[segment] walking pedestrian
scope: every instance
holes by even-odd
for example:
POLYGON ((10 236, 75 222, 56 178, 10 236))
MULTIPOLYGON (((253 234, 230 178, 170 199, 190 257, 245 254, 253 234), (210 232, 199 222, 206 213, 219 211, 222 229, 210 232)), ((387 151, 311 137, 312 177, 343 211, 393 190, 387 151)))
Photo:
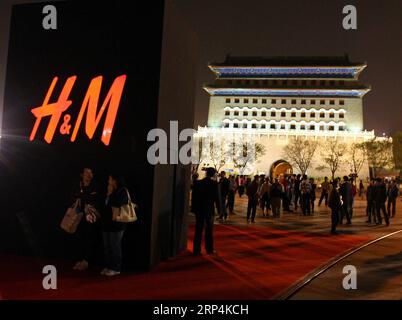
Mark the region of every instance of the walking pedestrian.
POLYGON ((259 185, 258 182, 259 176, 255 175, 253 180, 249 185, 246 190, 246 193, 248 197, 247 218, 247 222, 249 223, 250 222, 255 223, 256 210, 258 202, 258 189, 259 185))
POLYGON ((333 183, 333 186, 331 191, 329 197, 328 205, 331 210, 331 234, 335 235, 338 234, 336 230, 337 226, 339 222, 340 211, 342 205, 341 196, 339 192, 339 187, 336 179, 333 183))
POLYGON ((269 216, 270 202, 270 194, 269 196, 270 191, 271 183, 270 185, 269 179, 270 178, 266 177, 263 184, 262 183, 261 187, 259 191, 259 194, 261 205, 263 216, 269 216))
POLYGON ((275 177, 275 181, 273 184, 270 189, 270 198, 272 209, 274 219, 275 218, 279 218, 280 216, 281 207, 284 190, 283 192, 283 186, 279 183, 279 179, 275 177))
POLYGON ((226 174, 225 171, 221 171, 220 175, 220 179, 218 185, 220 198, 220 211, 219 220, 222 221, 226 221, 227 219, 226 200, 229 192, 230 184, 229 179, 226 178, 226 174))
POLYGON ((385 205, 387 198, 387 192, 385 184, 381 178, 377 178, 377 181, 375 187, 375 198, 376 208, 377 220, 378 218, 377 224, 382 224, 382 221, 381 210, 382 212, 387 226, 389 226, 389 218, 385 205))
POLYGON ((311 186, 308 180, 307 175, 303 175, 302 182, 301 180, 300 187, 300 193, 302 213, 304 215, 310 215, 310 196, 311 186))
POLYGON ((195 214, 196 222, 193 249, 193 254, 197 256, 201 254, 201 249, 202 235, 205 227, 205 248, 208 254, 214 254, 213 224, 214 222, 215 208, 219 210, 220 203, 219 200, 219 191, 217 182, 213 180, 216 172, 214 168, 206 168, 206 176, 204 179, 197 181, 193 188, 191 208, 193 213, 195 214))
POLYGON ((395 180, 392 180, 390 185, 388 189, 388 202, 387 206, 388 216, 393 218, 394 216, 395 218, 396 208, 396 201, 399 194, 399 189, 397 184, 395 180), (392 210, 391 208, 392 206, 392 210))
POLYGON ((324 202, 325 206, 329 206, 328 205, 329 187, 330 185, 328 181, 328 177, 324 177, 324 180, 321 185, 321 195, 319 201, 318 206, 321 206, 322 201, 325 200, 324 202))
POLYGON ((343 182, 340 187, 339 191, 342 198, 341 216, 340 220, 340 224, 343 224, 343 219, 346 218, 348 226, 349 225, 351 224, 351 218, 350 209, 352 193, 351 190, 351 185, 350 185, 348 176, 344 176, 343 178, 343 182))
POLYGON ((302 175, 298 174, 295 179, 294 184, 294 195, 295 193, 294 202, 294 208, 296 212, 298 207, 298 206, 301 196, 300 190, 301 176, 302 175))

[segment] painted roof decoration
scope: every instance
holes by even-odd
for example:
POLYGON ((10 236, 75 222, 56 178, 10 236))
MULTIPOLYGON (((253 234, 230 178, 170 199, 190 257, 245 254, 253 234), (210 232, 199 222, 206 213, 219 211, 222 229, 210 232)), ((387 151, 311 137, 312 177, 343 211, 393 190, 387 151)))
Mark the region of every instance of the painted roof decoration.
POLYGON ((227 56, 223 63, 213 63, 209 64, 209 68, 215 73, 218 78, 239 78, 243 77, 252 78, 321 78, 352 79, 356 79, 360 73, 367 66, 366 63, 351 63, 348 56, 340 57, 270 57, 266 58, 260 57, 235 57, 227 56))
POLYGON ((299 88, 295 89, 287 88, 281 89, 259 88, 223 88, 207 86, 203 88, 211 95, 218 96, 300 96, 323 97, 356 97, 360 98, 364 96, 364 95, 371 90, 369 88, 355 89, 301 89, 299 88))

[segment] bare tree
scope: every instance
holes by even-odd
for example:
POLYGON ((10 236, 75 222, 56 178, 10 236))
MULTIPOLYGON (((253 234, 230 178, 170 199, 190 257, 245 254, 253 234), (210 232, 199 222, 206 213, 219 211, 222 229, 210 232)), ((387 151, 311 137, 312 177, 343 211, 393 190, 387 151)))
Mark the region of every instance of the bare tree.
POLYGON ((318 146, 318 142, 316 141, 309 140, 299 137, 295 137, 290 139, 290 140, 284 149, 284 157, 290 164, 298 169, 302 175, 306 174, 306 173, 310 166, 314 155, 318 146))
POLYGON ((344 158, 347 147, 345 143, 341 143, 338 139, 329 139, 325 144, 325 148, 322 148, 321 153, 321 157, 323 164, 316 169, 319 170, 329 169, 331 173, 332 179, 333 181, 336 173, 343 162, 343 158, 344 158))
POLYGON ((204 162, 210 162, 216 171, 218 173, 227 162, 228 154, 228 143, 225 138, 221 135, 212 135, 204 138, 202 144, 202 152, 205 156, 204 158, 204 162))
POLYGON ((362 143, 370 168, 372 177, 376 177, 377 175, 378 169, 385 168, 393 168, 395 164, 394 163, 392 149, 392 139, 380 138, 376 137, 372 139, 362 143))
POLYGON ((363 143, 353 143, 349 149, 349 155, 346 161, 349 165, 350 170, 352 174, 356 177, 358 176, 363 166, 366 159, 366 155, 365 150, 363 143))
POLYGON ((235 168, 239 169, 241 175, 243 175, 246 167, 254 164, 258 162, 259 158, 265 154, 266 150, 263 144, 257 143, 251 143, 245 142, 237 144, 233 142, 230 150, 232 158, 233 163, 235 168))

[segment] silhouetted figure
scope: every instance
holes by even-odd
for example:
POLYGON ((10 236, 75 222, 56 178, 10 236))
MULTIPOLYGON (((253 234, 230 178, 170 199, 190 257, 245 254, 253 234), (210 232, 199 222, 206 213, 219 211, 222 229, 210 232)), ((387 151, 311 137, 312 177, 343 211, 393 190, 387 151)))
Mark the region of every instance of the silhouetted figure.
POLYGON ((78 186, 73 195, 73 200, 75 203, 78 199, 79 209, 80 212, 85 214, 80 223, 75 234, 78 241, 77 256, 77 262, 72 269, 79 271, 83 271, 87 269, 90 262, 95 262, 97 248, 101 234, 100 228, 98 223, 99 219, 99 212, 101 205, 99 193, 93 181, 93 171, 89 168, 84 168, 80 175, 80 181, 78 186))
POLYGON ((375 187, 374 182, 372 179, 367 187, 366 192, 366 201, 367 205, 366 208, 366 213, 368 217, 367 223, 376 223, 377 221, 376 210, 375 201, 374 196, 375 198, 375 187))
POLYGON ((258 181, 259 177, 257 174, 255 177, 254 175, 254 179, 246 189, 246 193, 248 197, 247 218, 247 222, 250 222, 250 217, 253 224, 255 222, 256 210, 258 202, 258 193, 259 185, 258 181))
POLYGON ((271 185, 269 181, 269 178, 267 177, 264 182, 261 186, 259 191, 259 195, 261 204, 261 208, 263 213, 263 216, 269 216, 270 202, 270 189, 271 185))
POLYGON ((245 191, 245 180, 243 175, 241 175, 238 180, 238 193, 240 198, 242 197, 245 191))
POLYGON ((353 218, 354 200, 357 193, 357 189, 355 184, 355 180, 352 178, 350 178, 351 190, 351 195, 350 202, 351 200, 350 207, 350 215, 351 219, 353 218))
POLYGON ((229 190, 227 198, 227 206, 229 210, 229 214, 231 215, 235 214, 234 213, 235 196, 237 189, 237 185, 236 180, 234 176, 230 176, 229 181, 229 190))
POLYGON ((193 253, 195 255, 201 254, 201 249, 202 235, 205 225, 205 248, 208 254, 214 254, 213 229, 215 207, 218 209, 220 205, 219 198, 218 183, 212 179, 215 175, 215 169, 211 168, 207 168, 205 178, 196 182, 194 185, 192 195, 192 204, 191 202, 192 211, 195 215, 196 219, 195 234, 194 238, 193 253))
POLYGON ((396 210, 396 201, 399 194, 399 190, 398 185, 397 185, 395 180, 392 180, 392 181, 388 189, 388 202, 387 206, 388 216, 393 218, 395 216, 396 210))
POLYGON ((309 181, 308 180, 306 175, 304 175, 302 180, 300 184, 300 193, 302 213, 304 215, 310 215, 310 201, 311 185, 309 181))
POLYGON ((107 196, 105 203, 105 207, 106 207, 102 216, 103 241, 104 245, 104 253, 105 259, 104 264, 104 268, 101 273, 102 275, 111 276, 115 276, 120 274, 121 270, 123 257, 122 254, 122 241, 126 227, 126 223, 114 221, 113 218, 113 208, 120 208, 128 204, 131 199, 129 192, 125 185, 124 179, 121 175, 111 174, 108 179, 107 196))
POLYGON ((389 226, 389 217, 386 208, 385 204, 387 199, 387 192, 385 184, 382 180, 381 178, 377 178, 376 184, 375 187, 375 197, 376 209, 377 217, 378 221, 377 224, 382 224, 382 220, 381 211, 383 212, 383 215, 386 222, 386 225, 389 226))
POLYGON ((192 181, 191 188, 192 190, 193 186, 195 183, 199 178, 199 174, 197 172, 192 175, 192 181))
POLYGON ((279 182, 279 178, 276 178, 274 183, 273 184, 270 189, 270 198, 273 215, 274 218, 279 218, 280 216, 281 207, 283 195, 284 194, 283 187, 279 182))
POLYGON ((224 221, 228 220, 227 219, 226 200, 229 192, 230 186, 230 184, 229 179, 226 178, 226 174, 223 170, 220 174, 220 178, 218 186, 219 187, 220 205, 219 213, 220 213, 219 219, 224 221))
POLYGON ((328 177, 325 177, 323 182, 321 185, 321 194, 318 205, 319 207, 324 199, 325 201, 325 206, 328 206, 329 187, 328 177))
POLYGON ((341 184, 340 189, 339 191, 342 198, 342 202, 343 202, 341 210, 341 215, 340 224, 344 223, 343 222, 343 220, 346 216, 347 224, 351 224, 351 207, 350 209, 351 203, 351 199, 352 195, 351 186, 349 182, 349 178, 346 176, 343 177, 344 182, 341 184))
POLYGON ((333 182, 333 187, 330 193, 329 198, 328 205, 331 210, 331 234, 337 234, 336 229, 337 226, 339 222, 339 218, 342 204, 341 199, 341 197, 338 190, 338 186, 337 181, 333 182))
POLYGON ((302 175, 298 174, 295 179, 294 184, 294 206, 296 212, 297 210, 301 194, 300 192, 301 176, 302 175))

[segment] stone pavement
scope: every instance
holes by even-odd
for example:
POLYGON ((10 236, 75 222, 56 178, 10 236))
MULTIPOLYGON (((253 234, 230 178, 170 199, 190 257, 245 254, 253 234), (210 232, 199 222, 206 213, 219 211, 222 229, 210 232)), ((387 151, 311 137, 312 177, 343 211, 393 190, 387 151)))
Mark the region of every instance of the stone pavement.
MULTIPOLYGON (((308 216, 302 216, 300 207, 297 212, 282 212, 280 218, 267 217, 263 217, 261 209, 257 208, 256 224, 249 224, 258 227, 270 226, 279 229, 318 233, 329 233, 331 224, 330 209, 322 205, 318 208, 318 198, 316 202, 314 215, 308 216)), ((337 227, 340 234, 357 234, 366 235, 375 238, 396 230, 402 229, 402 201, 398 199, 396 217, 391 220, 391 224, 388 228, 383 220, 383 225, 370 224, 366 223, 367 219, 366 212, 366 201, 362 198, 356 197, 354 207, 352 224, 348 225, 344 224, 337 227)), ((234 211, 235 215, 231 216, 224 224, 244 226, 248 225, 246 221, 247 205, 247 197, 244 196, 240 198, 236 195, 234 211)))
MULTIPOLYGON (((316 278, 295 294, 292 298, 301 300, 310 299, 402 299, 402 232, 380 241, 361 250, 336 264, 316 278), (346 265, 356 266, 358 283, 357 290, 345 290, 342 285, 342 281, 346 274, 341 273, 346 265)), ((299 208, 297 213, 283 212, 280 218, 267 218, 262 216, 261 209, 257 209, 256 223, 251 225, 263 228, 267 226, 277 229, 308 232, 321 234, 330 232, 330 210, 322 204, 319 208, 316 204, 315 214, 311 216, 302 216, 299 208)), ((366 223, 367 217, 365 213, 366 204, 365 200, 357 197, 355 203, 352 225, 339 225, 338 230, 341 235, 357 235, 366 236, 370 239, 375 239, 402 229, 402 202, 398 198, 396 217, 391 219, 391 224, 388 228, 384 223, 380 225, 366 223)), ((252 224, 246 223, 247 197, 236 197, 235 214, 224 224, 231 224, 248 226, 252 224)), ((322 266, 317 266, 318 271, 322 266)))

